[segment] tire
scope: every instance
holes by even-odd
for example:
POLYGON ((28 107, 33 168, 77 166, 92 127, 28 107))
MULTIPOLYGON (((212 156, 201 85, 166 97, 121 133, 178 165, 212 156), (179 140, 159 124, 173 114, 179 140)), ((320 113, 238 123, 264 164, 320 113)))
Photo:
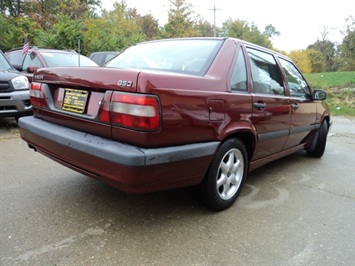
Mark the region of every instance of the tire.
POLYGON ((315 141, 315 145, 312 145, 312 148, 308 149, 307 152, 308 155, 314 157, 319 158, 323 156, 325 149, 327 140, 328 130, 328 126, 326 121, 324 121, 318 131, 313 141, 315 141))
POLYGON ((238 139, 229 139, 221 145, 212 161, 208 171, 203 181, 199 187, 199 195, 203 203, 215 211, 221 211, 226 209, 233 205, 242 190, 248 170, 248 156, 244 144, 238 139))

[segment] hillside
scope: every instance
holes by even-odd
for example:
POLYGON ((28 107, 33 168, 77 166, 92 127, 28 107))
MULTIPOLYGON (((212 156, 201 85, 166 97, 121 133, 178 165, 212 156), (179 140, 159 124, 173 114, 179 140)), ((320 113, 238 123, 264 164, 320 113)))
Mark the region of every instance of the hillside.
POLYGON ((330 106, 332 115, 355 116, 355 72, 329 72, 325 73, 320 73, 306 74, 304 75, 307 80, 313 89, 318 88, 326 90, 328 94, 327 102, 330 106))

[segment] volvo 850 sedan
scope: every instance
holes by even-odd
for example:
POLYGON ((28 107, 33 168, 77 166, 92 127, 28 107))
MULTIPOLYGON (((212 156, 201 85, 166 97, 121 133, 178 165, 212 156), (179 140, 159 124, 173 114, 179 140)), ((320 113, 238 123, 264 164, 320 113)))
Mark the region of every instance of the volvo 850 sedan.
POLYGON ((118 189, 131 193, 143 193, 196 185, 198 194, 207 206, 215 210, 224 210, 234 203, 241 191, 248 172, 267 163, 300 150, 305 150, 309 156, 321 157, 324 153, 328 131, 331 124, 329 109, 325 103, 326 93, 322 90, 312 90, 295 64, 287 57, 256 45, 233 38, 187 38, 154 41, 137 44, 129 48, 102 67, 69 67, 38 69, 34 75, 30 93, 35 116, 21 118, 19 123, 21 136, 31 148, 62 164, 88 176, 96 178, 118 189))

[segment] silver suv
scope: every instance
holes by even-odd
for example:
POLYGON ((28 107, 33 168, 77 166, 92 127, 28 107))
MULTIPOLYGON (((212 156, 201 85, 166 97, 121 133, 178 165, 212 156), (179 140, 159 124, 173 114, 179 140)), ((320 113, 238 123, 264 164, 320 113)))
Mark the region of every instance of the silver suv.
POLYGON ((32 106, 30 102, 30 95, 29 91, 30 87, 28 79, 14 68, 8 61, 4 55, 2 51, 0 51, 0 117, 13 117, 18 118, 21 116, 27 115, 32 113, 32 106))

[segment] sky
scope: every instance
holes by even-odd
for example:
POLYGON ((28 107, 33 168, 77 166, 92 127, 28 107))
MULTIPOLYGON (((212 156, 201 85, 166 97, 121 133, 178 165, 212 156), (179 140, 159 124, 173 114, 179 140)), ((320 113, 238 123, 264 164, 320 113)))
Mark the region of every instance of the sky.
MULTIPOLYGON (((333 42, 341 43, 342 39, 341 31, 345 30, 346 18, 351 15, 355 18, 355 0, 184 0, 191 4, 195 13, 199 14, 210 23, 213 25, 215 19, 217 27, 221 27, 223 22, 231 18, 234 20, 245 20, 256 25, 262 33, 266 26, 270 24, 281 34, 277 37, 273 37, 272 41, 274 48, 288 52, 295 50, 306 49, 308 45, 312 44, 322 39, 322 33, 328 32, 327 39, 333 42)), ((154 18, 158 20, 161 26, 168 22, 167 13, 170 8, 170 2, 167 0, 126 0, 129 7, 137 9, 138 14, 142 15, 151 14, 154 18)), ((116 0, 101 0, 103 9, 109 10, 113 10, 113 4, 116 0)), ((117 0, 120 4, 122 0, 117 0)))

